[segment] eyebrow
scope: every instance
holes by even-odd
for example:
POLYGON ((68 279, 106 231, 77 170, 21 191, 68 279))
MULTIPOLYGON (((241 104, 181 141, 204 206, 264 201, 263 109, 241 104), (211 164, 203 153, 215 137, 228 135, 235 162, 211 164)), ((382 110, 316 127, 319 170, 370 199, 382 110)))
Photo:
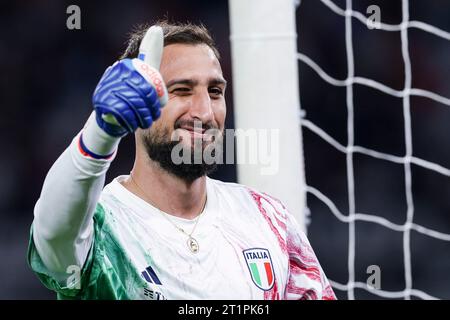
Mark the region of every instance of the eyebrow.
MULTIPOLYGON (((198 80, 188 79, 174 79, 167 82, 166 87, 168 88, 176 84, 182 84, 191 86, 195 86, 198 85, 199 81, 198 80)), ((221 85, 225 86, 227 85, 227 81, 225 79, 221 78, 213 78, 208 80, 208 84, 209 86, 214 85, 221 85)))

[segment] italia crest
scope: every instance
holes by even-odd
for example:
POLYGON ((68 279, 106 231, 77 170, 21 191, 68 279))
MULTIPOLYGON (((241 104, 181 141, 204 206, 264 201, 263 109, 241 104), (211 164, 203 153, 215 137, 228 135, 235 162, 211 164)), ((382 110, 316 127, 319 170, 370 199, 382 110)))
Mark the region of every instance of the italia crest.
POLYGON ((261 248, 252 248, 243 251, 244 256, 252 278, 252 280, 257 287, 265 291, 269 290, 273 287, 274 281, 274 274, 273 267, 270 255, 269 250, 261 248))

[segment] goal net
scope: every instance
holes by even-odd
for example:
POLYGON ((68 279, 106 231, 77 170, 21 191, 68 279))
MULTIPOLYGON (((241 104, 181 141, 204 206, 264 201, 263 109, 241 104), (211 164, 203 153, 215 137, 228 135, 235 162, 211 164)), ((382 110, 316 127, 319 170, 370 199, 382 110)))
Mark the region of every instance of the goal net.
MULTIPOLYGON (((230 15, 232 31, 233 75, 234 88, 245 67, 234 60, 239 60, 236 39, 255 49, 264 50, 264 46, 285 45, 276 54, 279 59, 277 68, 282 70, 286 60, 290 59, 291 32, 269 22, 279 6, 291 5, 296 21, 293 32, 299 33, 296 39, 298 69, 291 66, 290 70, 297 73, 297 79, 289 78, 289 74, 270 71, 269 77, 275 77, 282 86, 288 80, 300 86, 292 92, 299 97, 299 103, 291 98, 289 106, 279 106, 279 123, 284 121, 283 108, 297 107, 301 110, 299 123, 302 133, 296 142, 300 149, 299 167, 290 166, 291 178, 301 182, 301 186, 280 187, 287 178, 278 176, 265 177, 265 181, 279 181, 276 188, 278 196, 297 193, 302 200, 294 210, 304 213, 298 218, 305 226, 315 251, 339 299, 450 299, 450 202, 446 200, 450 192, 450 154, 445 144, 450 137, 448 129, 450 121, 449 59, 450 51, 448 15, 450 4, 441 3, 432 9, 430 2, 401 0, 387 1, 343 0, 259 1, 252 10, 241 11, 240 18, 252 16, 270 26, 242 34, 233 21, 236 17, 237 5, 230 0, 230 15)), ((238 176, 241 181, 271 192, 255 178, 238 176)), ((236 121, 244 108, 239 97, 235 95, 236 121)), ((255 88, 248 86, 240 95, 262 94, 257 88, 259 80, 255 88)), ((258 104, 260 114, 275 106, 258 104)), ((250 127, 256 124, 248 120, 235 123, 250 127)), ((292 15, 285 10, 287 23, 292 15)), ((267 66, 271 61, 264 55, 267 66)), ((290 156, 287 151, 279 157, 290 156)), ((296 147, 289 143, 293 153, 296 147)))

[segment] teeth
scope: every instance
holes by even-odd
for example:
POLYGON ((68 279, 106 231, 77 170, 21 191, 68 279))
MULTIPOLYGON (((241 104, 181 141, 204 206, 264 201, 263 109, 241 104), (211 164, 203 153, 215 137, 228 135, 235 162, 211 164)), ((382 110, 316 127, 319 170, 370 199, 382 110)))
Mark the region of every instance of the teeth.
POLYGON ((193 128, 181 128, 188 131, 200 133, 204 133, 205 130, 201 129, 193 128))

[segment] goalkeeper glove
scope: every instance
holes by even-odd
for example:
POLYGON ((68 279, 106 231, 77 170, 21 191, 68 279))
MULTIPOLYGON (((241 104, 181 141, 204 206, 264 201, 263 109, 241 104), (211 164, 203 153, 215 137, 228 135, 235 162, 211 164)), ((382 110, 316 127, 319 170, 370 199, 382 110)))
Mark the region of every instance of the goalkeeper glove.
POLYGON ((125 59, 118 61, 107 69, 98 84, 93 95, 93 104, 96 114, 96 120, 100 128, 111 136, 120 137, 133 132, 139 127, 145 129, 150 127, 154 121, 160 117, 160 109, 168 102, 167 89, 158 70, 160 65, 163 47, 163 35, 161 27, 152 26, 147 32, 141 42, 139 50, 139 58, 131 59, 125 59))

